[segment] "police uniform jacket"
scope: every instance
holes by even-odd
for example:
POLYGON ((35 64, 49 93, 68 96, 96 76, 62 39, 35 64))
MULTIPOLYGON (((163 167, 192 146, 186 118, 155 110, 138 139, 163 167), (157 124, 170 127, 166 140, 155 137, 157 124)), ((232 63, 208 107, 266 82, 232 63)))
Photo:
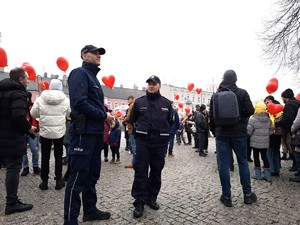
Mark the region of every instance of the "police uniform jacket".
POLYGON ((70 133, 75 133, 75 125, 74 118, 78 117, 79 115, 83 115, 85 118, 84 125, 84 129, 83 133, 88 134, 104 134, 104 121, 107 116, 106 110, 104 106, 104 95, 100 84, 97 78, 97 73, 101 70, 98 66, 87 62, 83 62, 81 67, 79 67, 71 71, 68 80, 69 91, 71 111, 71 115, 72 121, 70 125, 70 133))
POLYGON ((150 93, 146 92, 146 95, 136 99, 130 114, 130 122, 135 124, 135 133, 136 137, 140 136, 151 135, 156 135, 162 137, 169 137, 169 129, 173 122, 173 110, 170 101, 166 98, 160 95, 160 93, 150 93))

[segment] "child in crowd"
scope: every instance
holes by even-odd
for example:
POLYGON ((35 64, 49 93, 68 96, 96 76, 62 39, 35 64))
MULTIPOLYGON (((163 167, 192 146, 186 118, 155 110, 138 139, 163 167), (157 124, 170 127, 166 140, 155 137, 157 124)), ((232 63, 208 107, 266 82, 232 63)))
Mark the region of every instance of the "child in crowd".
POLYGON ((250 117, 247 128, 247 132, 250 137, 250 145, 253 149, 254 163, 255 168, 254 169, 254 173, 252 178, 257 179, 263 179, 267 181, 271 181, 272 180, 271 176, 271 172, 269 166, 269 162, 267 156, 267 149, 269 148, 271 129, 272 122, 268 114, 266 104, 262 103, 257 103, 255 106, 255 111, 252 117, 250 117), (261 170, 260 159, 259 157, 260 155, 264 165, 264 174, 262 177, 261 170))
POLYGON ((112 160, 109 162, 112 163, 119 164, 120 162, 120 154, 119 150, 120 148, 121 134, 121 130, 119 126, 119 121, 116 119, 115 119, 112 121, 111 128, 109 135, 109 142, 110 148, 112 152, 112 160))
POLYGON ((189 145, 186 142, 184 135, 184 122, 185 118, 183 116, 180 120, 179 128, 176 132, 176 141, 179 146, 181 144, 181 140, 184 144, 185 145, 189 145))

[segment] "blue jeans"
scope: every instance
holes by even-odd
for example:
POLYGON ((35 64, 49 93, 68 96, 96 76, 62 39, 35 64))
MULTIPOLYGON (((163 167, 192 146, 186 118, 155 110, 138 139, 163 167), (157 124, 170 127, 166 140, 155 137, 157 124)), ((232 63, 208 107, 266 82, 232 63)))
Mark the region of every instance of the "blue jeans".
POLYGON ((239 168, 240 182, 242 185, 244 195, 245 194, 251 193, 251 188, 250 173, 247 158, 247 137, 222 137, 218 136, 216 139, 216 144, 217 156, 219 160, 219 175, 221 183, 222 189, 222 194, 227 197, 231 197, 230 171, 229 173, 232 154, 232 150, 234 151, 237 158, 239 168))
POLYGON ((270 148, 268 148, 267 152, 267 156, 269 161, 269 165, 271 172, 279 173, 280 171, 280 152, 281 151, 270 148))
MULTIPOLYGON (((29 144, 29 147, 32 153, 32 166, 34 167, 38 167, 39 165, 39 139, 37 135, 36 138, 32 139, 30 136, 26 135, 25 134, 25 139, 26 145, 29 144)), ((29 167, 29 163, 27 153, 23 156, 22 162, 23 168, 27 168, 29 167)))
POLYGON ((131 148, 132 160, 132 164, 134 164, 136 156, 136 140, 134 135, 133 134, 129 134, 129 139, 131 148))
POLYGON ((300 177, 299 173, 300 175, 300 152, 295 152, 294 150, 294 154, 293 152, 296 161, 297 167, 298 176, 300 177))

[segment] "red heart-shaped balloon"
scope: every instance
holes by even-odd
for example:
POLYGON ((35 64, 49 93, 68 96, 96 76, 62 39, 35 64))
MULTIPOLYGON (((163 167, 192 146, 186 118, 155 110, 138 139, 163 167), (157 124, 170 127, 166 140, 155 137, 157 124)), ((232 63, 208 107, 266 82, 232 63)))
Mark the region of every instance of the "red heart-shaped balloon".
POLYGON ((300 100, 300 93, 299 93, 294 97, 298 100, 300 100))
POLYGON ((108 76, 108 77, 106 76, 102 77, 102 81, 105 85, 111 89, 112 89, 115 81, 115 77, 112 75, 108 76))
POLYGON ((192 91, 194 87, 194 83, 188 83, 188 87, 187 85, 189 91, 192 91))
POLYGON ((36 73, 34 68, 29 64, 26 64, 24 69, 27 71, 28 75, 28 79, 33 81, 36 80, 36 73))
POLYGON ((178 106, 179 108, 183 108, 183 104, 181 103, 179 103, 178 106))
POLYGON ((279 113, 283 110, 284 106, 280 104, 268 103, 267 108, 268 111, 271 115, 275 115, 279 113))
POLYGON ((268 83, 266 87, 267 92, 270 94, 274 93, 278 88, 278 80, 276 78, 272 78, 268 83))
POLYGON ((175 96, 176 101, 177 100, 179 99, 179 95, 177 93, 175 96))
POLYGON ((202 89, 200 88, 196 88, 196 91, 199 95, 202 91, 202 89))
POLYGON ((176 107, 175 111, 176 110, 178 113, 179 108, 176 107))
POLYGON ((2 48, 0 46, 0 67, 6 67, 8 62, 6 51, 2 48))
POLYGON ((190 108, 188 106, 186 109, 185 107, 185 111, 188 115, 190 112, 190 108))

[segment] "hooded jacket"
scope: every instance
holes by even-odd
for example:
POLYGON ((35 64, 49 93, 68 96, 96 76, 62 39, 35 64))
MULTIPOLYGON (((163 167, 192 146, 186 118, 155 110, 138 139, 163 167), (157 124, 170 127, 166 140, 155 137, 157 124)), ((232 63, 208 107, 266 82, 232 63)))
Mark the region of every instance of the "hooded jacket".
POLYGON ((272 122, 267 113, 257 113, 259 114, 254 114, 249 120, 247 128, 247 133, 250 137, 250 146, 254 148, 262 149, 266 149, 269 148, 271 130, 271 126, 272 122))
POLYGON ((223 127, 215 125, 213 115, 213 96, 212 99, 211 97, 209 114, 210 118, 210 129, 215 136, 234 137, 242 137, 247 136, 247 125, 249 117, 254 113, 254 108, 251 100, 249 95, 247 91, 241 88, 237 87, 236 82, 236 75, 234 71, 230 70, 225 73, 227 76, 220 84, 219 88, 227 88, 233 90, 236 95, 239 103, 240 111, 240 121, 236 125, 223 127))
POLYGON ((32 117, 39 118, 40 131, 40 135, 45 138, 52 139, 57 139, 63 137, 66 131, 66 117, 68 117, 70 113, 70 107, 69 100, 63 92, 58 90, 46 90, 42 92, 41 96, 36 99, 30 112, 32 117))
POLYGON ((25 154, 27 149, 25 143, 24 134, 30 130, 31 126, 30 122, 26 119, 27 105, 27 93, 25 87, 13 80, 8 78, 0 81, 0 142, 0 157, 10 157, 21 156, 25 154))

